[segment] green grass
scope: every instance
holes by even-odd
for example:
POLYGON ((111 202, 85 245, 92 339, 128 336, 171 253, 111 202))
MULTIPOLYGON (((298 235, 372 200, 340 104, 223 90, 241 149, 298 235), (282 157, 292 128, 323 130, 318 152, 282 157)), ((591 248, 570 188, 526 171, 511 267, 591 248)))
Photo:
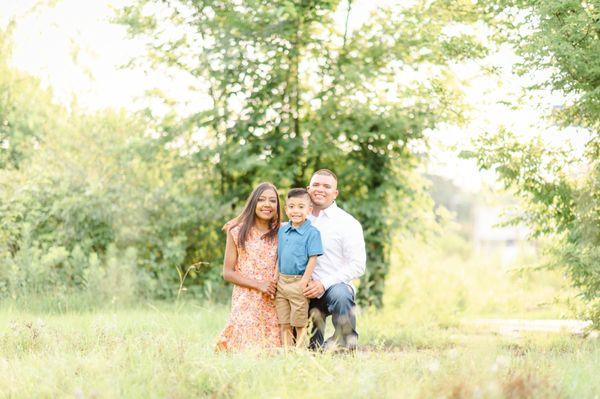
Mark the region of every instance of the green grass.
POLYGON ((584 318, 584 306, 575 291, 559 270, 540 270, 539 266, 544 263, 543 255, 523 249, 519 257, 510 263, 503 263, 500 250, 477 253, 471 249, 459 251, 460 245, 454 243, 448 244, 446 240, 459 239, 449 233, 428 242, 412 239, 396 239, 392 253, 392 265, 386 280, 384 306, 397 309, 410 324, 434 323, 443 326, 453 326, 460 320, 467 318, 501 318, 556 319, 584 318))
POLYGON ((284 354, 245 353, 227 354, 213 352, 214 342, 227 317, 227 307, 218 305, 160 304, 120 310, 112 309, 58 313, 24 311, 5 306, 0 311, 0 397, 12 398, 75 397, 120 398, 261 397, 343 398, 354 397, 424 398, 506 398, 589 398, 600 397, 600 344, 597 339, 554 334, 527 335, 519 338, 508 338, 457 326, 443 328, 433 325, 413 325, 404 323, 401 315, 391 309, 381 312, 365 311, 359 317, 361 350, 355 355, 314 354, 306 351, 284 354))
POLYGON ((0 304, 0 398, 248 398, 600 398, 600 339, 568 335, 564 333, 532 333, 516 336, 503 336, 464 321, 483 317, 506 318, 577 318, 579 305, 561 275, 550 271, 513 273, 514 268, 536 265, 537 257, 522 257, 513 265, 502 265, 495 254, 477 255, 444 237, 426 243, 413 240, 398 241, 394 247, 392 265, 386 284, 383 310, 359 308, 360 351, 354 355, 315 354, 307 351, 292 353, 213 353, 214 344, 226 321, 229 306, 188 301, 177 303, 130 303, 115 293, 105 302, 94 299, 92 292, 62 293, 48 297, 26 295, 0 304))

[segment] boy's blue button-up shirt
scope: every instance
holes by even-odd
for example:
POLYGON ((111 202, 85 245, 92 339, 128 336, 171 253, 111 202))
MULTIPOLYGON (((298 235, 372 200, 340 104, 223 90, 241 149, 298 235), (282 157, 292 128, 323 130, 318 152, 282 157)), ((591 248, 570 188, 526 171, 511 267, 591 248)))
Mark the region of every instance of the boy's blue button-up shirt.
POLYGON ((322 255, 323 251, 320 234, 319 230, 312 226, 311 222, 307 219, 304 223, 295 229, 290 222, 284 223, 280 228, 278 234, 278 246, 277 250, 278 260, 278 269, 280 273, 288 275, 303 275, 307 265, 309 257, 322 255))

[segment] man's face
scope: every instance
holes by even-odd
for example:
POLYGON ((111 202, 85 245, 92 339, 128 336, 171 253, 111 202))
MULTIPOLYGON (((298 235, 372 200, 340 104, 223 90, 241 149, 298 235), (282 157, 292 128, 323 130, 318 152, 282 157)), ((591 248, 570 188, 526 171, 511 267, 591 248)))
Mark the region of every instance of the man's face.
POLYGON ((312 177, 308 188, 307 189, 314 205, 320 208, 326 208, 336 199, 338 194, 337 183, 333 176, 327 175, 319 175, 317 174, 312 177))
POLYGON ((307 195, 302 195, 304 196, 288 198, 286 201, 285 209, 288 219, 295 225, 299 225, 303 223, 306 219, 309 214, 312 210, 312 205, 310 200, 307 195))

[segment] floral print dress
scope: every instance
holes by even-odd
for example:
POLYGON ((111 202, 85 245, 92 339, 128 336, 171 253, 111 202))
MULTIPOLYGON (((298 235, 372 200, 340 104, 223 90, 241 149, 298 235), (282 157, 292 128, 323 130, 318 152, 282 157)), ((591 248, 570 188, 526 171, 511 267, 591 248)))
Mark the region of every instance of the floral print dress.
MULTIPOLYGON (((228 322, 221 334, 217 344, 216 350, 238 350, 271 348, 281 346, 280 331, 273 299, 257 290, 234 285, 231 302, 231 311, 228 322)), ((244 250, 239 245, 239 238, 240 226, 235 226, 230 230, 237 248, 237 263, 234 268, 245 277, 260 280, 270 280, 274 279, 276 263, 277 238, 272 241, 261 239, 262 234, 254 228, 250 229, 244 250)))

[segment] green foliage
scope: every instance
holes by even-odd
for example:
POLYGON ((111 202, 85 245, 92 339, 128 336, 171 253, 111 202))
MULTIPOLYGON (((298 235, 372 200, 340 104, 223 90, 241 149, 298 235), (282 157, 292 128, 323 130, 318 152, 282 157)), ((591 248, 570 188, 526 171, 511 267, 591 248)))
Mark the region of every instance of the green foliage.
MULTIPOLYGON (((146 122, 117 113, 107 112, 89 116, 73 116, 60 131, 47 133, 37 149, 20 170, 5 170, 0 175, 4 190, 0 194, 3 231, 0 258, 7 276, 3 276, 5 292, 15 296, 31 290, 36 292, 51 291, 59 284, 69 288, 82 288, 126 290, 147 296, 166 298, 176 295, 178 284, 177 267, 201 261, 210 262, 208 267, 193 271, 189 281, 208 282, 217 278, 216 271, 221 255, 219 249, 212 246, 223 218, 206 181, 209 172, 203 167, 179 156, 176 151, 166 150, 160 141, 147 138, 146 122)), ((195 284, 198 295, 205 288, 201 285, 195 284)))
POLYGON ((600 203, 600 164, 597 157, 597 149, 598 141, 594 139, 588 143, 588 157, 576 161, 564 151, 549 151, 539 140, 526 143, 519 142, 512 134, 504 131, 496 135, 480 138, 476 144, 479 150, 470 156, 477 160, 481 168, 496 170, 506 187, 511 187, 522 200, 522 212, 511 221, 515 223, 524 222, 532 228, 533 234, 539 236, 546 235, 554 238, 555 242, 552 251, 554 258, 546 265, 564 270, 583 297, 590 305, 590 316, 597 325, 600 321, 599 303, 600 297, 600 203))
POLYGON ((490 2, 498 7, 501 12, 498 17, 504 27, 507 22, 504 18, 518 13, 522 17, 509 22, 513 30, 509 36, 523 60, 519 68, 519 73, 528 73, 532 71, 545 71, 549 73, 533 87, 543 87, 561 91, 569 97, 569 101, 557 112, 556 120, 568 125, 576 125, 588 127, 597 132, 600 113, 600 91, 598 87, 600 75, 600 31, 598 24, 600 17, 600 2, 596 0, 589 1, 559 0, 540 1, 532 0, 499 0, 490 2))
POLYGON ((525 213, 520 219, 526 221, 537 235, 549 235, 556 238, 553 266, 565 271, 590 305, 590 315, 596 326, 600 326, 600 173, 600 91, 598 83, 600 76, 600 32, 598 28, 600 2, 563 0, 537 1, 490 1, 492 14, 508 32, 508 36, 523 59, 517 71, 524 74, 534 71, 545 71, 550 78, 536 83, 531 89, 544 88, 565 93, 565 105, 552 113, 552 119, 563 126, 577 126, 588 131, 589 137, 583 158, 575 159, 566 151, 549 150, 541 138, 527 143, 520 142, 510 133, 502 131, 497 134, 480 138, 477 144, 478 151, 469 155, 477 160, 481 168, 495 169, 506 186, 513 188, 524 201, 525 213), (507 20, 516 15, 522 16, 517 24, 507 20))
POLYGON ((0 30, 0 169, 7 168, 18 168, 26 157, 39 142, 45 133, 56 128, 59 119, 55 116, 60 114, 62 109, 51 102, 51 93, 47 90, 42 89, 39 80, 11 68, 7 64, 12 49, 11 40, 11 34, 14 24, 10 24, 5 31, 0 30))
MULTIPOLYGON (((220 279, 219 267, 222 256, 220 228, 230 211, 214 201, 216 196, 209 183, 213 176, 210 168, 180 154, 179 148, 170 148, 143 116, 134 117, 118 111, 106 111, 84 115, 74 104, 70 111, 53 103, 51 92, 40 88, 37 80, 7 66, 4 51, 0 60, 0 116, 6 122, 1 125, 0 189, 0 297, 24 298, 29 295, 49 294, 58 297, 84 291, 98 300, 125 303, 141 297, 174 298, 179 288, 178 269, 197 262, 206 262, 190 273, 187 280, 192 295, 206 295, 220 279)), ((1 34, 3 49, 8 47, 10 31, 1 34)))
POLYGON ((440 123, 462 120, 459 81, 450 72, 448 65, 465 59, 483 56, 486 52, 477 36, 469 28, 477 22, 476 7, 471 1, 418 1, 410 6, 400 5, 376 11, 365 25, 353 31, 336 27, 334 13, 347 16, 353 11, 350 1, 343 10, 339 1, 268 2, 173 1, 168 3, 143 0, 121 9, 118 18, 134 36, 144 37, 149 45, 145 63, 187 73, 193 86, 204 86, 211 103, 184 119, 170 118, 164 125, 172 141, 184 139, 192 156, 200 162, 213 164, 217 178, 212 182, 221 204, 238 204, 258 181, 271 180, 280 187, 306 186, 313 171, 323 167, 333 169, 340 178, 340 204, 362 222, 366 235, 368 259, 367 273, 361 282, 361 303, 380 305, 389 262, 391 231, 394 226, 405 228, 414 221, 412 210, 424 206, 414 171, 421 158, 415 147, 424 144, 423 131, 440 123), (199 130, 206 134, 205 151, 196 151, 198 144, 189 132, 199 130))

